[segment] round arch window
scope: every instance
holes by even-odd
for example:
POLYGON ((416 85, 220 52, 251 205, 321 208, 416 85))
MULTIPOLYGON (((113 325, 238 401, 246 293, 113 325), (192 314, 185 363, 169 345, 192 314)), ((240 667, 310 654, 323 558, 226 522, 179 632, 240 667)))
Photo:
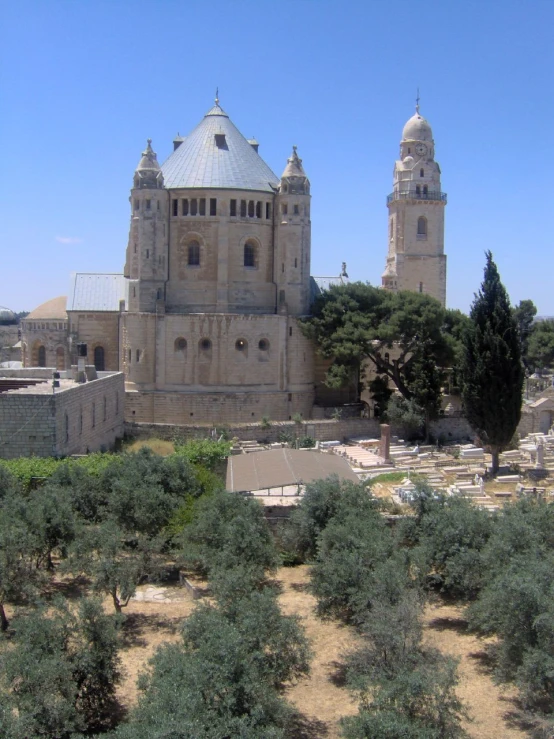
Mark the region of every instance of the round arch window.
POLYGON ((248 345, 247 341, 244 339, 238 339, 235 344, 235 347, 237 351, 244 351, 247 349, 248 345))
POLYGON ((258 346, 260 351, 268 351, 269 349, 269 341, 266 339, 261 339, 259 342, 258 346))
POLYGON ((175 351, 183 351, 186 349, 187 345, 186 339, 182 337, 180 337, 175 340, 175 344, 174 345, 175 351))
POLYGON ((201 350, 205 351, 209 351, 212 346, 212 342, 207 338, 205 338, 200 341, 200 346, 201 350))

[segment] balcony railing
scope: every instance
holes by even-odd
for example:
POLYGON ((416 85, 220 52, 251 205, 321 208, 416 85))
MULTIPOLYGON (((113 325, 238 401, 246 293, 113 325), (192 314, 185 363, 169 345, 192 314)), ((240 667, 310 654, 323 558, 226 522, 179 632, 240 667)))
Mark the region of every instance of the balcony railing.
POLYGON ((447 202, 447 194, 439 191, 419 192, 415 190, 411 190, 407 191, 395 191, 387 196, 387 205, 393 201, 407 199, 431 201, 447 202))

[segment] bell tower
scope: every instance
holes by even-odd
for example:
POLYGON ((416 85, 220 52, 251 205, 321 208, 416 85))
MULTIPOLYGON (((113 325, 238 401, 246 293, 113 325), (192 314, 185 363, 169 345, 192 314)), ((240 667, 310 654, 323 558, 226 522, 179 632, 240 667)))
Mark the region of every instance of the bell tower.
POLYGON ((310 183, 297 152, 297 148, 293 145, 293 150, 282 175, 275 203, 276 243, 274 262, 274 272, 277 289, 277 311, 294 316, 307 315, 310 307, 310 254, 311 250, 310 183))
POLYGON ((388 252, 385 270, 382 276, 382 287, 391 290, 408 290, 428 294, 440 301, 444 307, 446 300, 446 256, 444 252, 444 211, 447 200, 446 193, 441 192, 440 168, 434 157, 434 142, 430 125, 420 114, 418 96, 415 113, 404 126, 400 148, 400 159, 396 161, 393 174, 393 192, 386 198, 389 213, 388 226, 388 252))

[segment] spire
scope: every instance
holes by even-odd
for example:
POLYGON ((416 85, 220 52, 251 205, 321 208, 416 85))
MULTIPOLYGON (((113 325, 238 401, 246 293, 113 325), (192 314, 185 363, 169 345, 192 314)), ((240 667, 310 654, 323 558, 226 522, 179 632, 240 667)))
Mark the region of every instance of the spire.
POLYGON ((419 107, 420 96, 419 91, 419 87, 417 87, 416 107, 416 113, 419 114, 420 106, 419 107))
POLYGON ((297 151, 297 147, 293 145, 292 150, 292 155, 288 158, 286 167, 283 173, 282 177, 288 177, 292 176, 301 177, 306 177, 306 175, 302 165, 302 161, 299 157, 297 151))
POLYGON ((219 106, 219 102, 218 87, 216 87, 215 100, 215 102, 214 100, 216 106, 219 106))

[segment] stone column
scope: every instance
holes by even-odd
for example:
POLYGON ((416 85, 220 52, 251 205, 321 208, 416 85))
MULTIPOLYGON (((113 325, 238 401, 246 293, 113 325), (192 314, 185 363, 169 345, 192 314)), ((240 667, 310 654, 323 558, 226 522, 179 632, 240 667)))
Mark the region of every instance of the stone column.
POLYGON ((380 427, 381 434, 380 445, 380 455, 386 464, 390 462, 390 444, 391 432, 389 424, 381 424, 380 427))

